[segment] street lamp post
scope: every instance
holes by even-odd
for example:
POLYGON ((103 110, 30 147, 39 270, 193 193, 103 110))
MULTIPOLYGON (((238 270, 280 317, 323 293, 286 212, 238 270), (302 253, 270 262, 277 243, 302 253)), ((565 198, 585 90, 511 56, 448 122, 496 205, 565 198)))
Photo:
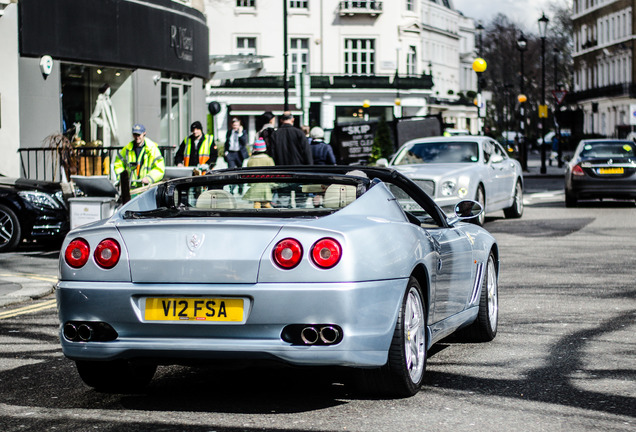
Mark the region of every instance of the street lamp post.
POLYGON ((521 163, 523 171, 527 171, 528 167, 527 163, 528 155, 527 143, 525 137, 525 102, 527 98, 524 93, 524 53, 527 49, 527 40, 522 32, 517 41, 517 47, 520 52, 520 80, 519 85, 520 91, 518 99, 520 110, 520 137, 519 142, 521 150, 521 163))
MULTIPOLYGON (((555 106, 554 110, 555 120, 555 136, 557 140, 557 155, 558 167, 561 168, 563 167, 562 154, 562 145, 561 138, 560 127, 556 119, 556 113, 558 109, 559 102, 557 101, 555 96, 555 106)), ((557 73, 557 64, 559 52, 558 48, 554 47, 553 49, 554 59, 554 88, 555 92, 559 91, 557 73)))
POLYGON ((546 122, 547 112, 545 98, 545 44, 547 28, 549 20, 543 12, 541 17, 538 21, 540 37, 541 37, 541 48, 542 70, 542 107, 540 110, 540 114, 542 125, 542 130, 541 134, 543 137, 541 148, 541 164, 540 173, 544 175, 547 171, 546 166, 546 144, 545 140, 546 130, 546 122))
POLYGON ((481 73, 485 71, 487 66, 486 62, 482 57, 482 36, 484 28, 482 24, 479 22, 476 28, 478 39, 478 58, 473 62, 472 66, 473 70, 477 73, 477 105, 478 123, 478 127, 479 133, 483 135, 483 127, 481 117, 482 94, 481 93, 481 73))
POLYGON ((287 0, 283 0, 283 28, 284 50, 284 79, 283 77, 284 85, 284 111, 289 111, 289 92, 288 69, 288 37, 287 14, 287 0))

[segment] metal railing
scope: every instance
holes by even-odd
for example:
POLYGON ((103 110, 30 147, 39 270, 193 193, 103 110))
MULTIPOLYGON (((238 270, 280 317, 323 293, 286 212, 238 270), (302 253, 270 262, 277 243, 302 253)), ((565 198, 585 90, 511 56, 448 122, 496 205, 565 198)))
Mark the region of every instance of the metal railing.
POLYGON ((374 15, 382 12, 382 6, 383 6, 381 1, 367 0, 346 0, 340 1, 339 8, 340 14, 350 14, 369 13, 374 15))
MULTIPOLYGON (((71 175, 82 175, 86 176, 101 175, 111 175, 111 167, 116 154, 122 147, 75 147, 67 154, 54 148, 22 148, 18 149, 20 160, 21 177, 37 180, 62 181, 62 162, 66 159, 71 175)), ((177 148, 169 146, 160 146, 159 149, 164 157, 167 166, 172 165, 177 148)))

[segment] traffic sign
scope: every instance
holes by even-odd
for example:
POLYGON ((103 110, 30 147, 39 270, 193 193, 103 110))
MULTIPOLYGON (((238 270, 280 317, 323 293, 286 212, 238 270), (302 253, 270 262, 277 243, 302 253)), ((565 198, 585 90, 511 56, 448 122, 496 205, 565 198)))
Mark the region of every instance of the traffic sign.
POLYGON ((564 100, 565 96, 567 95, 567 91, 565 90, 552 90, 552 94, 556 101, 557 105, 561 105, 564 100))
POLYGON ((548 106, 546 105, 539 105, 539 118, 547 118, 548 116, 548 106))

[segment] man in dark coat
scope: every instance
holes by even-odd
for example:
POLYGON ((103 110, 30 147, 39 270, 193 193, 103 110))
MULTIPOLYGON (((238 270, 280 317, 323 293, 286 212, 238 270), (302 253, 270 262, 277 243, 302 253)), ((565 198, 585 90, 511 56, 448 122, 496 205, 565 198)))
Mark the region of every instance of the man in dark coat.
POLYGON ((225 147, 225 159, 228 165, 228 168, 232 168, 241 167, 243 163, 243 160, 249 157, 246 146, 247 144, 247 133, 242 127, 241 122, 238 118, 234 118, 231 124, 231 128, 227 131, 225 147))
POLYGON ((271 149, 271 154, 277 166, 282 165, 312 165, 313 161, 312 152, 306 136, 301 130, 293 126, 294 118, 290 113, 284 113, 281 117, 281 125, 273 135, 273 149, 271 149))

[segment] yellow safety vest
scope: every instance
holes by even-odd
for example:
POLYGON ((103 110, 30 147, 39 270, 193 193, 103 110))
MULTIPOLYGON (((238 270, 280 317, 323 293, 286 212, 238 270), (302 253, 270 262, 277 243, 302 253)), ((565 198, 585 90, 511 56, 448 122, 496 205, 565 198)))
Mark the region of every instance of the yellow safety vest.
MULTIPOLYGON (((199 165, 207 163, 210 157, 210 152, 213 145, 213 135, 204 134, 199 149, 198 155, 199 159, 198 163, 199 165)), ((186 144, 184 154, 184 166, 190 166, 189 163, 190 155, 193 142, 190 135, 186 140, 186 144)))
POLYGON ((119 151, 116 156, 113 168, 118 177, 125 170, 129 171, 131 187, 139 187, 143 185, 142 180, 146 176, 152 181, 149 183, 155 183, 162 180, 165 172, 165 164, 164 159, 156 143, 145 137, 145 142, 139 157, 139 161, 137 161, 136 154, 134 147, 135 143, 132 141, 119 151))

